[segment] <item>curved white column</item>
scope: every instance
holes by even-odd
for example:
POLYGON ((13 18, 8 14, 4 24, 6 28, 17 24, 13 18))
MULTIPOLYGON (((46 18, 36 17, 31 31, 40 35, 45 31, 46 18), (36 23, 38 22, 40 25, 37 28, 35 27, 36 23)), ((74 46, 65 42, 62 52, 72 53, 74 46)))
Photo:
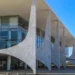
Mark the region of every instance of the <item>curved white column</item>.
POLYGON ((41 47, 37 49, 37 60, 38 60, 44 64, 44 65, 48 67, 49 70, 51 70, 51 12, 50 10, 48 17, 46 26, 45 35, 44 42, 41 47))
POLYGON ((75 39, 73 40, 74 44, 73 42, 73 47, 72 56, 71 54, 70 58, 75 59, 75 39))
POLYGON ((75 66, 75 39, 72 41, 74 41, 72 54, 69 58, 66 59, 69 61, 75 66))
POLYGON ((11 47, 6 49, 2 49, 1 48, 0 53, 5 54, 16 57, 17 58, 23 61, 24 62, 29 66, 30 66, 30 68, 34 71, 32 72, 36 73, 36 0, 32 0, 31 12, 30 13, 29 27, 28 33, 26 37, 23 41, 24 42, 18 43, 20 44, 13 46, 15 47, 11 47))
POLYGON ((63 68, 66 68, 66 57, 65 53, 66 55, 65 50, 65 40, 66 42, 65 37, 65 28, 63 28, 63 32, 61 44, 60 55, 60 60, 61 64, 65 67, 63 68))
POLYGON ((59 70, 60 68, 60 23, 61 22, 57 21, 56 30, 55 42, 54 46, 51 51, 53 52, 51 52, 52 54, 52 63, 54 63, 58 68, 59 70))

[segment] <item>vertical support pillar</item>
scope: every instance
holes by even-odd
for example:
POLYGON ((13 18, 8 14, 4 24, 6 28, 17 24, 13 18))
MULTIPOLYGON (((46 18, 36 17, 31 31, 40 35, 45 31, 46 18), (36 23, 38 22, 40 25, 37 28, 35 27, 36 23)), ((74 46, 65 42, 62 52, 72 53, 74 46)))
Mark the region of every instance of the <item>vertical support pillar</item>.
MULTIPOLYGON (((7 59, 7 69, 8 71, 11 70, 11 56, 8 56, 7 59)), ((11 31, 9 30, 8 36, 8 40, 7 45, 9 47, 11 47, 11 31)))
POLYGON ((68 47, 66 45, 65 51, 66 49, 65 54, 67 59, 68 58, 68 54, 69 56, 68 51, 68 47))
MULTIPOLYGON (((7 59, 7 69, 8 71, 11 70, 11 56, 8 56, 7 59)), ((8 40, 7 45, 9 47, 11 47, 11 31, 9 30, 8 36, 8 40)))
POLYGON ((55 42, 55 43, 59 48, 60 46, 60 27, 59 23, 60 25, 59 20, 57 20, 56 31, 55 42))
POLYGON ((66 42, 65 37, 65 28, 63 26, 63 31, 61 44, 61 49, 60 53, 61 59, 60 58, 61 62, 61 63, 64 67, 65 69, 66 67, 66 62, 65 49, 65 40, 66 42))
POLYGON ((34 74, 36 74, 36 0, 32 0, 32 4, 30 14, 29 27, 29 28, 28 32, 31 32, 27 34, 29 35, 27 36, 31 37, 30 41, 33 43, 32 46, 34 58, 33 56, 34 61, 33 59, 34 64, 33 69, 34 74))
POLYGON ((60 22, 61 21, 57 20, 56 30, 55 43, 55 52, 54 50, 55 56, 54 61, 56 66, 57 66, 59 70, 60 68, 60 22))
POLYGON ((25 68, 27 71, 27 64, 25 62, 25 68))
POLYGON ((37 70, 38 68, 38 59, 36 62, 37 70))
POLYGON ((44 64, 48 69, 50 72, 51 70, 51 11, 48 11, 47 21, 46 26, 45 33, 44 42, 41 47, 37 49, 37 60, 38 60, 44 64))
POLYGON ((74 58, 75 56, 75 39, 73 39, 73 49, 72 54, 70 58, 74 58))
POLYGON ((45 34, 44 42, 45 44, 44 49, 47 50, 47 53, 46 53, 48 56, 47 60, 48 58, 47 63, 48 61, 47 65, 50 72, 51 70, 51 11, 49 11, 47 19, 46 27, 45 34))
POLYGON ((8 56, 7 59, 7 70, 10 71, 11 69, 11 56, 8 56))
POLYGON ((38 60, 44 64, 48 69, 50 72, 51 70, 51 11, 48 11, 47 21, 46 26, 45 33, 44 42, 41 47, 37 49, 37 60, 38 60))
POLYGON ((75 38, 73 41, 73 54, 75 57, 74 53, 75 55, 75 38))
POLYGON ((9 47, 11 47, 11 31, 9 30, 8 36, 8 40, 7 45, 9 47))

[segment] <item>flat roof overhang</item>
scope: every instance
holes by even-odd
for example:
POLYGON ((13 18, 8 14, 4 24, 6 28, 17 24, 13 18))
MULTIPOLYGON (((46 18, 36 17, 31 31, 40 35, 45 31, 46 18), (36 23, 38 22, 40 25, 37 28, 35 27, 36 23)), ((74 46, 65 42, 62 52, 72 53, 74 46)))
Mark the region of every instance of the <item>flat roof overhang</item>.
MULTIPOLYGON (((50 16, 52 16, 51 25, 52 29, 51 27, 52 31, 52 36, 55 37, 56 28, 55 30, 57 22, 53 21, 54 20, 59 20, 60 22, 60 40, 62 37, 62 32, 63 28, 61 27, 64 27, 66 32, 66 44, 67 46, 71 46, 74 44, 72 43, 74 38, 71 34, 63 24, 53 12, 49 6, 47 4, 45 0, 37 0, 37 26, 44 31, 45 31, 47 18, 48 14, 48 11, 51 10, 52 11, 52 15, 50 16)), ((30 10, 32 2, 32 0, 14 0, 16 1, 12 0, 0 0, 0 16, 13 15, 19 15, 23 17, 25 19, 29 21, 30 14, 30 10)))

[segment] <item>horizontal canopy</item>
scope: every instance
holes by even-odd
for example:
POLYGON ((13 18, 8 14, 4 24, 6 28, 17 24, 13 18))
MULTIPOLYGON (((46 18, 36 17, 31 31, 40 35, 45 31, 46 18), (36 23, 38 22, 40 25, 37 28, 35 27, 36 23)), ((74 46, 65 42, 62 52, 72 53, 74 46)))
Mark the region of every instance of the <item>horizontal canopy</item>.
MULTIPOLYGON (((31 6, 32 2, 32 0, 0 0, 0 16, 13 15, 19 15, 23 17, 25 19, 29 21, 30 11, 31 6)), ((55 30, 57 22, 57 21, 54 20, 59 20, 57 16, 56 16, 47 4, 46 1, 42 0, 37 0, 37 26, 44 31, 46 27, 46 23, 49 10, 51 10, 52 12, 52 18, 51 22, 52 26, 51 24, 52 28, 51 27, 52 31, 52 36, 55 37, 56 28, 55 30)), ((66 33, 66 45, 68 46, 72 46, 72 41, 74 38, 71 34, 65 27, 62 23, 61 21, 60 24, 60 36, 62 36, 62 31, 64 26, 66 33)), ((61 40, 61 37, 60 38, 61 40)))

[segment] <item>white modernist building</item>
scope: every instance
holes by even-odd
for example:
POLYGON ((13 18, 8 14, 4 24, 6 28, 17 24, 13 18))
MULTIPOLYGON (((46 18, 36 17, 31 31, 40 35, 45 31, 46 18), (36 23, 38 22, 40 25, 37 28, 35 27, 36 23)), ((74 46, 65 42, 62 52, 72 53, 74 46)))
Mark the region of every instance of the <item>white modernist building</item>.
MULTIPOLYGON (((70 33, 65 27, 55 14, 53 12, 49 6, 47 5, 46 0, 17 0, 13 1, 9 0, 1 0, 0 3, 0 64, 1 69, 11 70, 14 69, 23 69, 23 68, 27 69, 27 67, 30 67, 33 71, 35 74, 37 71, 38 67, 40 67, 40 65, 43 65, 48 68, 49 71, 51 71, 51 68, 52 64, 56 65, 58 69, 60 69, 60 65, 64 65, 62 66, 66 67, 66 56, 65 51, 66 47, 72 46, 73 42, 72 44, 74 38, 70 33)), ((73 60, 71 58, 67 58, 71 61, 73 60)))

